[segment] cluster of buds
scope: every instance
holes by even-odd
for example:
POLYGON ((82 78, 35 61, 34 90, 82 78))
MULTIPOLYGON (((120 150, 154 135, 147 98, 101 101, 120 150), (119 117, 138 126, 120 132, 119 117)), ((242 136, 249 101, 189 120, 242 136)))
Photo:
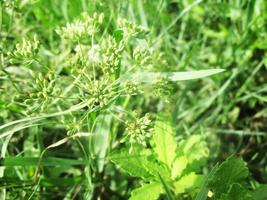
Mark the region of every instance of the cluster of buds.
POLYGON ((88 46, 84 45, 78 45, 74 47, 74 52, 69 54, 64 63, 66 68, 72 75, 77 76, 82 70, 83 69, 87 66, 88 66, 89 62, 87 57, 86 56, 87 52, 89 48, 88 46))
POLYGON ((12 9, 14 7, 16 7, 17 8, 19 4, 19 0, 2 0, 3 4, 3 6, 8 7, 12 9))
MULTIPOLYGON (((126 130, 127 136, 129 139, 129 141, 131 144, 136 143, 143 145, 145 147, 147 146, 147 142, 149 138, 151 138, 153 129, 151 117, 149 114, 144 114, 146 115, 140 118, 135 118, 135 119, 130 121, 126 121, 126 130)), ((131 148, 130 151, 131 153, 131 148)))
POLYGON ((118 68, 122 57, 122 53, 124 49, 124 45, 123 42, 121 42, 117 43, 113 37, 109 36, 107 39, 103 39, 102 43, 100 44, 95 44, 90 46, 84 45, 78 45, 74 48, 75 52, 76 53, 69 57, 68 63, 71 67, 86 68, 84 67, 90 68, 93 66, 95 71, 96 70, 100 70, 102 74, 109 75, 114 74, 118 68))
POLYGON ((168 64, 166 60, 164 58, 164 54, 155 50, 147 50, 147 48, 141 47, 139 46, 135 48, 133 52, 132 57, 135 63, 138 67, 142 67, 148 69, 153 69, 153 68, 158 66, 162 68, 162 67, 166 67, 168 64))
POLYGON ((20 43, 16 44, 16 49, 12 52, 10 52, 8 53, 10 58, 9 61, 11 63, 21 62, 25 64, 30 64, 35 60, 39 50, 39 47, 40 43, 36 35, 34 35, 33 40, 30 40, 25 38, 24 37, 20 43))
POLYGON ((136 65, 143 67, 141 66, 147 66, 151 64, 151 58, 150 54, 146 48, 138 47, 136 47, 133 52, 133 56, 132 56, 136 65))
POLYGON ((148 29, 143 26, 139 25, 136 24, 125 19, 120 18, 118 21, 118 25, 121 30, 122 28, 122 32, 123 31, 126 38, 135 37, 139 37, 145 35, 148 31, 148 29))
POLYGON ((102 108, 108 105, 112 99, 113 99, 116 94, 116 92, 113 84, 109 78, 105 77, 101 77, 101 79, 97 80, 91 80, 87 83, 83 82, 82 83, 78 83, 78 88, 83 91, 81 91, 82 93, 82 97, 81 97, 83 101, 88 102, 88 107, 91 108, 102 108))
POLYGON ((136 95, 141 93, 142 91, 139 89, 138 84, 137 84, 133 82, 126 82, 124 85, 124 90, 127 95, 136 95))
POLYGON ((22 99, 24 104, 32 111, 37 110, 39 107, 41 112, 43 112, 51 100, 55 98, 55 96, 58 96, 60 91, 57 89, 56 85, 55 78, 52 72, 49 72, 46 77, 40 73, 36 74, 35 72, 31 74, 34 81, 33 82, 29 82, 29 90, 23 94, 17 95, 16 99, 18 100, 22 99))
POLYGON ((151 56, 151 59, 153 68, 160 68, 158 69, 166 68, 168 67, 168 63, 163 52, 155 51, 153 51, 150 56, 151 56))
POLYGON ((124 49, 124 44, 122 41, 118 43, 116 41, 113 37, 109 36, 102 44, 102 54, 103 58, 101 66, 104 73, 107 74, 113 74, 117 69, 120 63, 122 55, 122 53, 124 49))
POLYGON ((83 125, 83 120, 82 120, 78 118, 72 114, 71 114, 66 117, 62 118, 61 122, 65 125, 67 131, 67 135, 70 136, 72 136, 81 131, 81 129, 83 125))
POLYGON ((80 45, 82 44, 75 46, 74 51, 74 53, 70 54, 66 60, 66 67, 68 67, 70 72, 72 75, 77 76, 82 73, 86 73, 87 76, 91 77, 94 75, 99 76, 97 75, 100 70, 103 75, 102 70, 100 66, 102 62, 102 57, 101 48, 100 46, 96 44, 91 46, 85 45, 80 45), (94 73, 90 72, 94 71, 94 73))
POLYGON ((90 17, 87 13, 83 13, 81 19, 75 20, 75 21, 71 23, 67 23, 66 26, 55 31, 62 37, 66 39, 68 39, 72 41, 78 41, 89 36, 91 36, 98 32, 99 27, 102 23, 104 19, 104 14, 102 13, 100 14, 94 13, 92 17, 90 17))
POLYGON ((170 82, 168 78, 159 78, 153 85, 153 89, 155 96, 162 97, 170 95, 172 90, 173 90, 173 87, 172 82, 170 82))
POLYGON ((13 8, 13 7, 18 8, 22 8, 22 7, 27 5, 36 3, 38 0, 22 0, 24 1, 20 0, 0 0, 3 2, 4 6, 7 6, 13 8))

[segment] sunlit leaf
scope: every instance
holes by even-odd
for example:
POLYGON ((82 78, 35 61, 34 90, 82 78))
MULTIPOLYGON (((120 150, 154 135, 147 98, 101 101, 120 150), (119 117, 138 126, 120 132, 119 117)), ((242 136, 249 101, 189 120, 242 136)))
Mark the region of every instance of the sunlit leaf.
POLYGON ((182 177, 177 181, 174 183, 175 191, 178 194, 186 192, 188 190, 190 190, 196 188, 200 188, 202 183, 203 183, 204 179, 205 178, 201 175, 198 175, 193 172, 190 173, 182 177))
POLYGON ((176 179, 174 178, 181 176, 182 173, 187 166, 188 162, 187 158, 184 156, 179 156, 181 157, 177 157, 173 163, 172 170, 171 174, 172 173, 171 177, 172 175, 172 179, 176 179))
POLYGON ((157 155, 158 159, 159 160, 167 165, 169 168, 170 170, 172 167, 172 163, 174 160, 176 156, 176 149, 177 145, 175 140, 174 133, 172 126, 169 123, 165 122, 158 120, 160 121, 156 121, 154 130, 153 139, 154 145, 154 150, 157 155))
POLYGON ((161 184, 157 182, 152 182, 154 183, 145 184, 140 187, 141 188, 134 189, 131 193, 131 195, 130 200, 154 200, 158 199, 159 195, 164 192, 161 184))
POLYGON ((187 138, 179 143, 178 152, 179 153, 183 156, 185 156, 191 169, 199 169, 206 161, 209 155, 209 150, 207 146, 207 144, 202 135, 192 135, 187 138))
POLYGON ((150 154, 148 151, 145 151, 140 148, 133 148, 133 150, 130 155, 129 153, 129 149, 128 148, 124 148, 114 152, 109 156, 110 160, 116 164, 123 170, 131 175, 131 176, 143 178, 145 180, 149 180, 153 179, 154 175, 149 171, 148 167, 147 160, 150 154))

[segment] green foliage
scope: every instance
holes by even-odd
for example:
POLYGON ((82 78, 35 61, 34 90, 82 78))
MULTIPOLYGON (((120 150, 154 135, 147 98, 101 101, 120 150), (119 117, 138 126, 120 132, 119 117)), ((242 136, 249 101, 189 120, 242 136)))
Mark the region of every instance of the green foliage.
POLYGON ((267 198, 267 185, 265 184, 266 185, 261 185, 254 190, 251 194, 254 198, 254 199, 259 200, 263 200, 267 198))
MULTIPOLYGON (((265 191, 264 187, 259 187, 253 190, 250 189, 245 182, 249 174, 249 172, 245 162, 240 158, 235 156, 231 156, 225 160, 221 165, 217 167, 212 175, 208 177, 208 186, 211 191, 212 195, 211 199, 230 200, 251 200, 262 199, 265 195, 261 196, 255 195, 261 188, 265 191)), ((260 193, 263 194, 265 193, 260 193)))
POLYGON ((119 200, 130 199, 205 200, 214 199, 223 200, 240 199, 266 200, 267 167, 266 149, 267 35, 267 0, 234 0, 230 1, 198 0, 158 0, 150 1, 134 0, 130 1, 120 0, 0 0, 0 187, 0 200, 15 199, 87 199, 104 199, 119 200), (165 115, 155 119, 159 112, 165 115))
POLYGON ((158 160, 162 162, 167 165, 170 170, 172 167, 173 162, 176 156, 176 150, 177 146, 176 144, 174 131, 172 126, 166 122, 162 121, 157 121, 155 124, 153 136, 153 141, 155 146, 154 148, 154 152, 156 153, 158 160))
POLYGON ((151 140, 152 148, 145 149, 141 146, 132 146, 133 150, 130 154, 127 148, 111 154, 110 159, 123 170, 132 176, 142 178, 145 184, 139 188, 133 190, 131 194, 131 199, 157 199, 160 194, 164 193, 168 196, 172 196, 172 191, 175 195, 186 194, 196 198, 196 193, 200 193, 197 198, 207 199, 208 195, 213 199, 229 200, 232 199, 242 199, 253 200, 252 191, 246 187, 245 180, 248 176, 249 172, 245 162, 240 158, 233 156, 229 157, 220 165, 214 168, 213 172, 207 176, 198 172, 203 166, 208 158, 209 152, 207 145, 202 135, 193 135, 176 143, 175 132, 169 121, 164 121, 160 118, 155 123, 152 140, 151 140), (151 196, 144 195, 151 189, 151 196))
POLYGON ((152 200, 158 199, 158 198, 162 192, 163 194, 163 189, 161 184, 157 182, 150 182, 152 183, 142 185, 142 186, 138 188, 133 190, 131 193, 131 195, 130 200, 141 200, 145 199, 152 200))
POLYGON ((206 143, 203 139, 203 136, 199 135, 192 135, 187 139, 183 141, 181 141, 180 145, 179 143, 178 152, 181 152, 181 156, 185 157, 190 168, 197 170, 199 167, 205 163, 209 155, 209 150, 206 143))
MULTIPOLYGON (((139 118, 136 118, 130 121, 126 121, 126 129, 127 135, 125 139, 127 138, 127 141, 129 141, 131 145, 135 143, 142 144, 145 148, 147 144, 147 142, 151 136, 151 132, 152 130, 151 125, 152 127, 151 122, 150 116, 151 115, 147 114, 146 115, 138 119, 139 118)), ((131 147, 130 151, 130 153, 132 149, 131 147)))
POLYGON ((129 150, 127 149, 126 148, 112 154, 111 153, 110 159, 115 163, 116 163, 124 170, 132 176, 139 177, 143 178, 145 180, 154 179, 157 175, 152 172, 151 173, 151 166, 153 171, 154 162, 149 162, 149 156, 152 152, 144 150, 140 147, 135 145, 129 157, 129 150))
POLYGON ((204 146, 205 149, 207 145, 201 136, 194 135, 177 143, 175 137, 175 132, 173 127, 169 121, 163 121, 160 117, 155 123, 151 141, 152 149, 140 149, 141 147, 137 146, 133 146, 133 151, 129 154, 127 147, 122 151, 112 153, 110 159, 128 173, 132 176, 143 178, 144 181, 148 183, 143 187, 136 189, 132 192, 132 198, 134 199, 142 196, 145 190, 150 187, 160 187, 157 185, 161 185, 161 189, 156 193, 152 192, 152 196, 146 196, 141 198, 146 199, 156 199, 157 196, 164 191, 168 194, 168 190, 172 190, 176 195, 194 191, 194 189, 199 189, 203 181, 203 176, 195 173, 190 166, 192 162, 196 168, 200 168, 205 163, 194 162, 203 157, 208 155, 193 156, 193 154, 198 154, 204 146), (195 150, 190 153, 188 148, 191 148, 195 150))
POLYGON ((203 182, 203 177, 201 175, 197 175, 193 172, 192 172, 188 174, 183 176, 178 181, 174 182, 175 192, 178 194, 188 192, 191 190, 196 188, 200 188, 200 187, 203 182), (188 190, 189 188, 189 191, 188 190))
POLYGON ((10 56, 9 62, 13 64, 13 63, 17 63, 21 62, 26 64, 27 65, 31 64, 33 61, 37 59, 37 54, 39 49, 40 41, 38 40, 36 35, 35 34, 33 40, 28 40, 25 38, 23 38, 21 42, 16 45, 16 49, 11 53, 12 52, 9 52, 9 56, 10 56))
POLYGON ((253 199, 248 190, 245 189, 242 185, 235 183, 233 183, 230 188, 226 194, 222 194, 222 197, 219 199, 226 200, 253 200, 253 199))
POLYGON ((238 158, 234 156, 233 156, 231 157, 230 157, 220 165, 214 174, 211 178, 209 185, 209 186, 212 190, 214 193, 214 198, 217 199, 221 198, 221 195, 225 194, 229 190, 230 193, 235 191, 235 189, 240 189, 240 187, 236 186, 235 186, 231 189, 232 185, 236 183, 242 183, 249 173, 245 163, 241 158, 238 158))

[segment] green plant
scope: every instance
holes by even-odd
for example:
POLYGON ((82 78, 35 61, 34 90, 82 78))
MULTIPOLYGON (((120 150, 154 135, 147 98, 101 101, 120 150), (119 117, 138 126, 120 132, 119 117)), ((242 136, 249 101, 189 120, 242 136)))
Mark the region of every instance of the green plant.
POLYGON ((186 192, 187 195, 194 196, 196 189, 200 188, 204 177, 200 170, 208 157, 209 153, 207 145, 202 136, 198 135, 192 135, 184 140, 180 140, 177 144, 175 137, 175 131, 168 121, 158 120, 156 122, 149 141, 151 148, 144 148, 138 145, 131 146, 132 150, 130 153, 127 147, 111 154, 109 158, 132 176, 139 177, 144 180, 144 184, 139 188, 132 191, 130 199, 157 199, 161 194, 166 193, 169 198, 174 199, 174 194, 177 196, 182 195, 186 192))
POLYGON ((158 199, 161 194, 165 194, 168 199, 182 199, 187 198, 199 200, 209 199, 232 200, 240 200, 245 199, 250 200, 263 199, 265 195, 258 197, 256 194, 260 187, 253 191, 244 183, 249 174, 246 164, 241 158, 234 156, 230 157, 220 165, 215 166, 210 174, 204 176, 203 167, 209 157, 209 151, 207 143, 203 135, 194 135, 181 139, 177 142, 175 138, 175 132, 171 124, 167 121, 160 118, 155 123, 154 129, 150 141, 150 148, 145 148, 139 145, 123 148, 118 151, 115 150, 110 156, 110 160, 132 176, 142 178, 144 183, 138 188, 131 191, 131 200, 142 200, 140 199, 153 200, 158 199), (128 148, 132 150, 129 152, 128 148))
POLYGON ((0 0, 0 199, 65 199, 101 199, 121 200, 128 199, 132 190, 132 198, 139 199, 153 198, 166 199, 194 199, 198 200, 219 199, 244 199, 265 200, 267 176, 266 141, 266 38, 267 4, 265 0, 224 1, 204 0, 160 0, 148 1, 136 0, 132 1, 118 0, 0 0), (165 113, 166 117, 155 120, 156 113, 165 113), (120 171, 120 167, 131 173, 134 177, 120 171), (171 118, 171 122, 164 118, 171 118), (215 164, 224 161, 221 165, 215 164))
MULTIPOLYGON (((84 168, 91 173, 101 173, 103 169, 103 160, 110 146, 101 144, 105 140, 109 140, 107 135, 98 136, 103 122, 98 122, 102 117, 113 113, 114 108, 118 107, 118 102, 129 101, 130 97, 142 93, 142 89, 146 90, 151 84, 154 89, 166 88, 166 84, 159 84, 157 80, 164 80, 168 83, 172 81, 200 78, 224 71, 219 69, 187 72, 153 72, 151 68, 154 61, 153 55, 157 50, 142 50, 147 52, 146 54, 138 53, 140 46, 140 40, 148 45, 145 35, 149 30, 125 19, 119 19, 118 26, 110 33, 106 32, 103 23, 105 18, 103 13, 95 13, 91 16, 84 12, 79 18, 56 30, 59 37, 58 43, 62 46, 57 48, 55 53, 45 54, 45 45, 35 33, 32 40, 25 37, 15 44, 15 47, 3 56, 1 72, 9 78, 3 80, 3 89, 7 92, 3 96, 4 101, 11 100, 6 106, 10 108, 15 108, 15 113, 25 118, 8 122, 0 126, 0 130, 4 130, 1 137, 12 137, 14 132, 37 126, 50 118, 54 117, 56 122, 66 131, 66 137, 77 142, 82 150, 88 163, 95 162, 84 168), (79 136, 89 132, 94 132, 91 137, 84 139, 84 144, 80 142, 79 136), (140 71, 141 67, 145 69, 148 64, 147 71, 140 71), (19 73, 12 74, 13 70, 19 73), (11 128, 16 125, 15 130, 11 128), (144 65, 139 67, 140 63, 144 65)), ((146 146, 145 139, 151 138, 150 121, 146 115, 144 118, 138 119, 133 123, 129 121, 126 123, 128 134, 129 142, 132 146, 136 142, 146 146)), ((92 177, 88 177, 88 191, 85 195, 92 196, 92 177)), ((40 153, 40 160, 51 145, 46 148, 41 143, 42 149, 40 153)), ((53 147, 61 146, 68 141, 64 139, 57 142, 53 147)), ((38 164, 35 174, 41 173, 38 164)), ((35 195, 37 188, 32 194, 28 194, 30 198, 35 195)), ((118 139, 114 135, 113 140, 118 139)))

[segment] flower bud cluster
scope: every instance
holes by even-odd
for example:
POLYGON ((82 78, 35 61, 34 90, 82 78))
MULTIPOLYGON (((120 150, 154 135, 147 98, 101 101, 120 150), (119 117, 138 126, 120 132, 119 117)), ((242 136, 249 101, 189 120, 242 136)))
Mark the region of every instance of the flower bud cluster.
POLYGON ((131 144, 136 143, 140 144, 146 147, 148 139, 152 136, 152 132, 153 128, 151 118, 152 117, 148 114, 146 114, 146 115, 140 118, 135 118, 135 119, 130 121, 126 121, 126 133, 128 138, 129 136, 129 141, 131 144))
POLYGON ((103 42, 102 47, 102 54, 103 58, 101 66, 104 73, 107 74, 114 74, 116 70, 117 70, 120 63, 122 57, 122 53, 124 49, 124 44, 122 41, 118 43, 117 43, 113 37, 110 36, 103 42))
POLYGON ((103 41, 99 44, 95 44, 90 46, 86 45, 78 45, 74 48, 75 52, 75 53, 70 56, 68 60, 68 64, 71 67, 85 68, 97 71, 101 71, 101 74, 110 75, 114 74, 118 68, 121 60, 122 58, 122 54, 124 50, 124 46, 123 42, 117 43, 113 37, 109 35, 109 37, 103 39, 103 41))
POLYGON ((157 80, 153 85, 153 89, 155 96, 162 97, 170 95, 172 90, 173 90, 173 87, 172 82, 171 82, 166 78, 161 78, 157 80))
POLYGON ((54 74, 51 72, 44 76, 43 74, 39 73, 31 73, 32 77, 32 81, 26 83, 25 88, 28 90, 21 94, 16 96, 15 100, 20 101, 24 101, 21 103, 25 104, 30 112, 37 110, 39 107, 41 112, 43 112, 47 106, 48 106, 52 99, 54 99, 60 92, 58 88, 56 86, 56 80, 54 74))
POLYGON ((143 47, 137 46, 134 50, 132 56, 133 59, 135 63, 138 67, 140 67, 148 69, 152 69, 156 67, 158 67, 162 68, 167 66, 168 64, 166 60, 164 58, 164 54, 155 50, 148 50, 148 49, 143 47))
POLYGON ((78 84, 78 88, 81 90, 82 96, 82 100, 86 102, 88 102, 88 107, 91 108, 102 108, 108 105, 112 99, 113 99, 116 94, 116 92, 113 84, 111 80, 107 77, 101 77, 101 79, 97 80, 93 80, 89 82, 85 83, 85 82, 82 83, 83 85, 78 84))
POLYGON ((81 131, 82 126, 83 126, 82 122, 84 122, 79 118, 78 118, 75 116, 71 114, 67 116, 67 119, 65 116, 62 120, 62 122, 65 126, 67 131, 67 135, 69 136, 73 136, 74 135, 78 132, 81 131))
POLYGON ((72 41, 78 41, 82 39, 86 38, 93 35, 98 32, 99 27, 102 23, 104 19, 104 14, 102 13, 100 14, 94 13, 92 17, 87 14, 88 13, 83 13, 81 19, 75 20, 75 21, 71 23, 67 23, 66 26, 55 31, 62 37, 66 39, 68 39, 72 41))
POLYGON ((35 34, 32 40, 30 40, 25 38, 24 37, 20 43, 16 44, 16 47, 14 51, 8 53, 10 58, 9 61, 9 62, 13 64, 19 62, 21 62, 25 64, 30 64, 35 60, 39 50, 40 43, 35 34))
POLYGON ((127 38, 133 37, 137 37, 145 35, 148 31, 148 29, 143 26, 139 25, 138 25, 135 23, 129 21, 125 19, 120 18, 118 21, 118 24, 119 28, 123 30, 124 34, 127 38))
POLYGON ((139 88, 137 83, 131 82, 126 82, 124 85, 124 90, 126 94, 131 95, 136 95, 141 93, 142 92, 139 88))
POLYGON ((151 58, 150 54, 147 49, 139 46, 134 49, 133 54, 132 56, 136 64, 136 65, 141 66, 146 66, 150 64, 151 62, 151 58))

